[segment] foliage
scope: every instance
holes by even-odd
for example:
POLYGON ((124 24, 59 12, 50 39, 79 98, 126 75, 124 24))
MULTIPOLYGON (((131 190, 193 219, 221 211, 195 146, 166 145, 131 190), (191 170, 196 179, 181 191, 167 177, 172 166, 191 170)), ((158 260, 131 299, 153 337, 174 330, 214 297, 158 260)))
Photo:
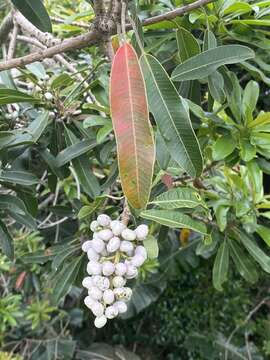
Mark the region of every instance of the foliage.
MULTIPOLYGON (((94 45, 68 53, 46 61, 33 63, 20 68, 0 72, 0 247, 1 294, 0 307, 0 341, 5 350, 12 352, 15 341, 17 354, 25 353, 28 359, 85 359, 92 355, 136 359, 136 355, 117 345, 124 344, 129 350, 142 342, 145 353, 138 351, 138 356, 151 359, 153 352, 144 337, 157 331, 150 344, 168 358, 221 358, 227 351, 229 358, 247 358, 249 350, 256 360, 270 354, 269 319, 263 317, 266 300, 257 317, 245 320, 252 308, 268 295, 265 285, 270 268, 270 203, 269 199, 270 151, 270 115, 268 111, 269 77, 269 1, 254 1, 218 0, 169 20, 164 19, 145 26, 144 20, 158 14, 163 14, 182 5, 182 1, 134 1, 129 2, 132 29, 125 34, 112 36, 111 46, 116 53, 112 66, 102 47, 94 45), (81 255, 81 244, 92 236, 88 224, 102 212, 117 218, 128 209, 133 226, 146 221, 150 228, 150 236, 145 243, 150 256, 133 285, 133 296, 124 320, 119 320, 98 334, 89 325, 89 318, 82 304, 81 281, 85 274, 86 258, 81 255), (229 335, 237 325, 241 331, 228 343, 229 335), (141 324, 149 324, 144 334, 141 324), (95 342, 109 343, 106 347, 95 342)), ((92 1, 58 1, 36 2, 32 9, 29 0, 15 1, 13 3, 39 30, 54 31, 48 41, 83 34, 95 16, 92 1)), ((22 37, 17 37, 16 56, 25 55, 29 50, 29 44, 21 43, 22 37)), ((11 8, 11 3, 1 0, 1 14, 3 18, 11 8)), ((11 42, 2 45, 2 58, 6 59, 11 42)))

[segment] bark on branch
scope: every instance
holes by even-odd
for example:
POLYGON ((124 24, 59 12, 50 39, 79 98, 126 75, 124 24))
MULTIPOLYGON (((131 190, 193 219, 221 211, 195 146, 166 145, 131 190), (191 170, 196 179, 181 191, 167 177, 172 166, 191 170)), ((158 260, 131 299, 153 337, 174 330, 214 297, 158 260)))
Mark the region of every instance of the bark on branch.
MULTIPOLYGON (((66 52, 73 50, 83 48, 92 45, 97 42, 102 41, 102 34, 95 29, 86 33, 82 35, 65 40, 56 45, 55 45, 43 50, 42 49, 38 51, 22 57, 17 58, 4 62, 0 63, 0 71, 6 70, 17 67, 22 67, 28 64, 32 63, 36 61, 41 61, 47 58, 50 58, 58 54, 66 52)), ((174 10, 161 15, 156 16, 148 19, 145 19, 142 23, 143 26, 154 24, 164 20, 170 20, 178 16, 180 16, 190 11, 212 2, 214 0, 197 0, 195 2, 174 10)), ((131 25, 127 25, 127 30, 131 29, 131 25)))

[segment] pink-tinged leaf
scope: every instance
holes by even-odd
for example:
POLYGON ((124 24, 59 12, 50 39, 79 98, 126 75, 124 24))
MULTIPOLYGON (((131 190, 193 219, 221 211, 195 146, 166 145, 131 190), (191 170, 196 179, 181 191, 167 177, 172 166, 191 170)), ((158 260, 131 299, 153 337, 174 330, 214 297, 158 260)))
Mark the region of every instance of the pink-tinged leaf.
POLYGON ((129 202, 133 208, 144 208, 148 201, 151 187, 155 157, 155 145, 149 116, 145 85, 141 70, 135 50, 129 44, 125 43, 117 51, 114 58, 112 66, 110 88, 110 99, 112 120, 117 144, 118 162, 120 175, 123 191, 129 202))

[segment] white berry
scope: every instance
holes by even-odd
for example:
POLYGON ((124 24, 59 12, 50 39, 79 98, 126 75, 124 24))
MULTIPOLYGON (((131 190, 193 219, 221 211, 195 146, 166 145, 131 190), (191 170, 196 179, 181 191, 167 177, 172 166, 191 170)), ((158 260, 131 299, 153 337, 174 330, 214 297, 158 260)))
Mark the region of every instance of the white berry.
POLYGON ((106 214, 102 214, 97 217, 97 221, 100 226, 107 227, 109 226, 111 222, 111 218, 107 215, 106 214))
POLYGON ((95 301, 91 307, 91 309, 94 315, 98 317, 102 316, 104 312, 104 307, 100 302, 96 301, 95 301))
POLYGON ((110 239, 106 247, 107 251, 110 253, 112 253, 118 250, 120 246, 120 239, 118 237, 114 237, 110 239))
POLYGON ((119 313, 122 314, 120 313, 125 313, 127 310, 127 306, 125 302, 121 301, 116 301, 118 302, 115 302, 114 306, 117 308, 119 313))
POLYGON ((135 230, 136 236, 138 240, 143 240, 147 237, 149 230, 147 225, 143 224, 139 225, 135 230))
POLYGON ((85 241, 82 245, 82 250, 83 252, 87 252, 91 247, 92 246, 92 242, 89 240, 87 241, 85 241))
POLYGON ((95 301, 96 300, 94 300, 89 296, 87 296, 84 300, 85 305, 90 309, 92 309, 93 304, 94 306, 95 301))
POLYGON ((44 97, 47 99, 45 100, 51 101, 53 98, 53 94, 49 92, 46 92, 44 95, 44 97))
POLYGON ((118 308, 114 306, 108 306, 105 311, 105 315, 108 319, 112 319, 116 317, 118 314, 118 308))
POLYGON ((115 267, 113 263, 109 261, 107 261, 103 263, 102 269, 103 275, 108 276, 112 275, 114 273, 115 267))
POLYGON ((135 255, 140 255, 144 257, 146 260, 147 258, 147 252, 145 248, 146 247, 139 245, 141 246, 137 246, 135 250, 135 255))
POLYGON ((129 241, 124 240, 123 242, 122 240, 120 247, 120 251, 125 252, 129 252, 133 251, 134 247, 132 243, 129 241))
POLYGON ((123 263, 117 263, 115 266, 115 274, 119 276, 123 276, 126 273, 127 269, 127 265, 123 263))
POLYGON ((89 261, 87 265, 87 271, 89 275, 100 275, 102 270, 102 265, 99 263, 95 261, 89 261))
POLYGON ((110 240, 113 236, 113 235, 112 231, 108 229, 105 229, 98 232, 98 234, 99 238, 105 241, 106 241, 110 240))
POLYGON ((139 267, 142 266, 145 261, 145 257, 139 254, 136 254, 136 255, 132 257, 131 262, 131 264, 135 266, 135 267, 139 267))
POLYGON ((104 249, 105 248, 105 244, 103 240, 99 238, 94 238, 92 241, 92 247, 97 253, 101 253, 104 249))
POLYGON ((89 277, 85 277, 82 282, 82 286, 88 289, 92 286, 93 286, 93 281, 92 277, 91 277, 87 276, 89 277))
POLYGON ((104 291, 103 296, 103 300, 105 304, 109 304, 109 305, 113 303, 115 298, 114 293, 111 289, 108 289, 104 291))
POLYGON ((99 255, 94 249, 90 248, 87 252, 88 259, 91 260, 98 261, 99 259, 99 255))
POLYGON ((126 283, 126 280, 121 276, 116 276, 112 279, 112 283, 115 288, 123 287, 126 283))
POLYGON ((98 288, 93 286, 94 287, 91 287, 88 291, 89 296, 93 299, 96 300, 101 300, 103 295, 102 291, 98 288))
POLYGON ((101 328, 105 326, 107 322, 107 320, 106 316, 102 315, 103 316, 96 317, 95 321, 94 322, 95 327, 97 328, 101 328))
POLYGON ((134 241, 136 238, 136 234, 133 230, 129 229, 124 229, 121 234, 122 238, 125 240, 130 241, 134 241))
POLYGON ((108 278, 98 275, 97 276, 93 276, 92 279, 93 284, 97 287, 102 291, 104 291, 110 287, 110 282, 108 278))
POLYGON ((112 231, 115 236, 117 236, 121 235, 122 232, 126 227, 123 223, 117 220, 114 220, 113 222, 112 220, 110 226, 112 231))
POLYGON ((130 263, 127 267, 126 277, 127 279, 131 279, 137 277, 138 273, 138 271, 136 267, 131 264, 130 263))

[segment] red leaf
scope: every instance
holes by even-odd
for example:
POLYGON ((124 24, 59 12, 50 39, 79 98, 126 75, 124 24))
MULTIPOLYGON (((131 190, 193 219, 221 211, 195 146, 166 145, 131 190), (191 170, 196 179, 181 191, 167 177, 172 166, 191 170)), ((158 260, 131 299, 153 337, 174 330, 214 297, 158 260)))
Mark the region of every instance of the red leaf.
POLYGON ((119 170, 123 191, 129 202, 133 208, 144 208, 148 201, 151 187, 155 157, 155 147, 151 125, 149 120, 149 116, 145 85, 141 70, 135 50, 128 44, 126 43, 118 49, 113 61, 111 74, 110 91, 111 114, 117 145, 119 170))

